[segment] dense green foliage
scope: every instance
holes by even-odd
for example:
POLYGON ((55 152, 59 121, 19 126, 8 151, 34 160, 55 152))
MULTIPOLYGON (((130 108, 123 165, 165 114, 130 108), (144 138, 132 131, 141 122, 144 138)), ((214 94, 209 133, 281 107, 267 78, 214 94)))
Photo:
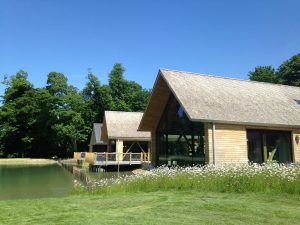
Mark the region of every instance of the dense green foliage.
POLYGON ((299 224, 300 218, 300 197, 291 195, 244 194, 199 192, 198 190, 192 190, 190 191, 176 191, 128 193, 121 193, 106 195, 96 196, 83 195, 64 198, 50 198, 19 200, 0 201, 0 224, 65 224, 112 224, 116 225, 121 224, 165 224, 179 225, 204 224, 281 224, 299 224))
POLYGON ((293 56, 288 60, 282 63, 278 69, 276 70, 271 66, 260 66, 256 67, 254 71, 250 71, 248 75, 250 79, 251 80, 265 82, 295 86, 296 86, 300 87, 300 53, 293 56))
POLYGON ((109 85, 102 85, 96 76, 89 69, 87 77, 88 81, 82 91, 68 84, 68 79, 64 74, 55 72, 49 72, 46 86, 42 88, 36 88, 28 81, 26 72, 22 70, 10 77, 5 77, 2 84, 6 86, 0 109, 0 157, 49 157, 57 155, 59 157, 71 156, 72 152, 78 150, 82 151, 86 150, 93 122, 102 122, 104 110, 144 111, 150 91, 143 88, 135 82, 126 80, 124 77, 125 68, 120 64, 115 64, 112 70, 109 74, 109 85))

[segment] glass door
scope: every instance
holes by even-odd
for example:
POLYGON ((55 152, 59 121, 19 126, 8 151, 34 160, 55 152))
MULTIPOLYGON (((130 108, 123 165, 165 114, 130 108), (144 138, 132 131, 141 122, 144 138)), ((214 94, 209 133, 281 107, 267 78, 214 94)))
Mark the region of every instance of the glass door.
POLYGON ((250 162, 260 163, 268 161, 276 161, 280 163, 287 163, 292 162, 291 139, 291 133, 287 131, 260 130, 247 130, 248 146, 248 158, 250 162))

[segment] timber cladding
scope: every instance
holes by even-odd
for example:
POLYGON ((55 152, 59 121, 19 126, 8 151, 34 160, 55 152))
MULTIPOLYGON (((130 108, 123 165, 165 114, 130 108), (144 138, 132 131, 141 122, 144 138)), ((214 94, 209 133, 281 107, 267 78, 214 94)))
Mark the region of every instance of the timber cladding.
POLYGON ((293 153, 294 161, 295 162, 299 163, 300 161, 300 138, 295 138, 298 136, 300 137, 300 130, 293 130, 292 134, 293 146, 293 151, 294 149, 293 153))
MULTIPOLYGON (((220 124, 216 124, 215 129, 215 137, 216 159, 216 164, 239 163, 243 163, 248 162, 248 157, 247 134, 247 129, 271 130, 286 131, 291 131, 292 145, 292 153, 294 162, 300 162, 300 130, 298 129, 279 128, 258 126, 240 125, 220 124), (295 138, 299 134, 299 139, 295 138)), ((206 141, 205 145, 206 147, 205 151, 206 155, 206 163, 213 163, 212 132, 212 125, 206 122, 205 127, 205 131, 206 141)))
MULTIPOLYGON (((245 126, 234 125, 216 124, 215 129, 215 150, 216 155, 215 159, 217 164, 236 163, 244 163, 248 162, 247 138, 246 130, 245 126)), ((206 163, 213 163, 213 155, 212 128, 211 124, 206 124, 205 128, 206 130, 206 163)))

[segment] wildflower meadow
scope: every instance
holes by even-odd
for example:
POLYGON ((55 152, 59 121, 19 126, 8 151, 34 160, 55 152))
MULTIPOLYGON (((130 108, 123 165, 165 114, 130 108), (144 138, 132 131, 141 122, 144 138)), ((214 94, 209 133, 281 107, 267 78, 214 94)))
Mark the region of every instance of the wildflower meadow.
POLYGON ((93 180, 85 187, 77 185, 73 193, 81 193, 86 190, 90 193, 95 194, 100 194, 120 192, 145 192, 175 190, 195 190, 209 192, 216 192, 243 193, 250 192, 273 193, 285 193, 289 194, 300 195, 300 164, 284 164, 270 163, 270 164, 222 165, 217 166, 211 165, 187 167, 171 167, 163 166, 141 173, 133 175, 129 175, 116 178, 93 180))

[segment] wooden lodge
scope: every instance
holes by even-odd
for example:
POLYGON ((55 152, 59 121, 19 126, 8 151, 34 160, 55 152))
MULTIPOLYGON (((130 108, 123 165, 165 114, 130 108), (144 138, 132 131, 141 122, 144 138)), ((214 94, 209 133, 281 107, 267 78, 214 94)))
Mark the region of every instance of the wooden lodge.
POLYGON ((235 79, 162 69, 158 73, 150 99, 139 126, 139 131, 148 131, 152 133, 151 160, 154 165, 187 165, 211 163, 217 164, 232 163, 246 163, 250 162, 261 163, 272 160, 282 163, 300 162, 300 88, 282 85, 235 79))
POLYGON ((104 167, 108 166, 125 165, 140 165, 144 163, 150 163, 151 161, 150 151, 151 141, 151 133, 137 130, 144 113, 136 112, 105 111, 103 120, 103 124, 95 124, 91 135, 89 152, 74 152, 74 159, 81 161, 85 161, 90 164, 90 166, 104 167))

